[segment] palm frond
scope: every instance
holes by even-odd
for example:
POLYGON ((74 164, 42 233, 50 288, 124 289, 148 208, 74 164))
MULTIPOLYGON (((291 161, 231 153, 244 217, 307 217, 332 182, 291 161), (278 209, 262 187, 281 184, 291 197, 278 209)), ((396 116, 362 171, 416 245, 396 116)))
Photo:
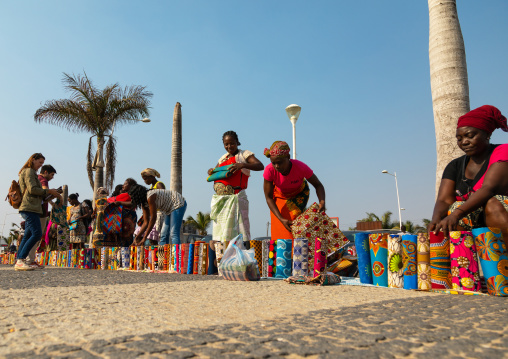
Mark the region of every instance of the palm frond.
POLYGON ((60 126, 74 132, 90 132, 95 133, 92 119, 86 109, 81 103, 67 99, 62 99, 58 100, 52 100, 48 101, 41 107, 37 110, 34 116, 35 121, 40 123, 44 122, 46 123, 60 126))
POLYGON ((115 177, 116 159, 116 140, 114 136, 109 136, 109 139, 106 145, 106 151, 105 155, 106 157, 106 187, 111 191, 115 177))
POLYGON ((87 166, 86 164, 87 172, 88 176, 91 187, 94 188, 94 182, 92 164, 93 164, 94 156, 92 146, 92 138, 95 136, 91 136, 89 140, 88 150, 87 155, 87 166))

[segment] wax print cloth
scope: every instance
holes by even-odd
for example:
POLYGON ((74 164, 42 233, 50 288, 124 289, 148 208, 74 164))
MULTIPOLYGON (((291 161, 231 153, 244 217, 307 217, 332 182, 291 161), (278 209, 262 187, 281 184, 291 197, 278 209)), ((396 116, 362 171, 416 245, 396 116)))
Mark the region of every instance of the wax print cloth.
POLYGON ((163 245, 157 246, 158 271, 167 271, 167 260, 165 256, 167 253, 167 251, 165 251, 165 246, 163 245))
POLYGON ((67 220, 67 206, 63 205, 63 204, 58 198, 52 208, 50 216, 50 221, 54 223, 59 226, 68 227, 67 220))
POLYGON ((275 277, 276 271, 276 260, 277 250, 276 252, 277 244, 277 240, 272 239, 269 241, 268 264, 267 277, 275 277))
POLYGON ((58 225, 57 230, 57 250, 59 251, 64 250, 68 250, 70 247, 70 232, 68 228, 69 227, 58 225))
POLYGON ((277 239, 276 271, 275 278, 288 278, 292 273, 292 239, 277 239))
POLYGON ((255 258, 258 264, 259 269, 262 269, 262 241, 258 240, 251 240, 250 243, 250 247, 255 249, 255 258))
POLYGON ((200 262, 199 258, 200 250, 200 244, 203 242, 201 241, 195 241, 194 244, 194 256, 192 274, 198 275, 198 269, 200 262))
POLYGON ((130 270, 134 270, 136 269, 137 255, 137 247, 135 246, 131 246, 130 249, 130 255, 129 268, 130 270))
POLYGON ((181 265, 179 273, 184 274, 188 273, 187 272, 188 258, 189 248, 189 244, 187 243, 182 243, 184 244, 180 244, 181 265))
POLYGON ((448 238, 445 238, 443 233, 441 232, 437 235, 430 231, 430 256, 431 278, 431 285, 432 289, 452 289, 451 265, 450 260, 450 243, 448 238))
POLYGON ((373 284, 372 269, 370 254, 369 237, 368 233, 355 233, 355 245, 357 253, 357 257, 358 265, 359 276, 361 283, 369 284, 373 284))
POLYGON ((194 260, 194 248, 195 244, 194 243, 190 243, 188 249, 188 251, 187 268, 185 273, 188 274, 193 274, 194 260))
POLYGON ((487 285, 487 290, 489 295, 498 296, 508 296, 508 255, 501 231, 499 229, 483 227, 474 229, 472 231, 475 241, 478 256, 480 263, 487 285))
POLYGON ((417 262, 417 235, 406 234, 402 236, 403 263, 404 283, 403 289, 418 289, 417 262))
POLYGON ((79 249, 78 258, 78 266, 76 266, 80 269, 84 269, 85 255, 85 249, 79 249))
POLYGON ((314 278, 326 273, 327 257, 326 249, 327 247, 326 239, 321 239, 323 238, 316 237, 314 243, 314 259, 313 276, 314 278))
POLYGON ((202 243, 204 242, 201 243, 200 242, 197 251, 198 251, 197 270, 197 274, 199 275, 203 275, 203 246, 206 246, 206 243, 202 243))
POLYGON ((165 271, 169 271, 169 263, 171 248, 169 244, 165 244, 163 247, 163 270, 165 271))
POLYGON ((316 277, 310 276, 291 276, 283 280, 290 284, 298 284, 315 285, 319 286, 334 285, 338 285, 341 281, 341 277, 335 274, 331 273, 323 273, 316 277))
POLYGON ((293 267, 292 276, 308 276, 309 274, 308 260, 309 240, 305 238, 294 238, 293 261, 293 267))
POLYGON ((107 264, 109 252, 110 251, 106 249, 108 248, 102 247, 100 248, 101 254, 101 270, 106 270, 107 268, 107 264))
POLYGON ((450 234, 450 254, 451 264, 452 286, 454 290, 465 290, 479 292, 481 291, 480 275, 475 243, 474 238, 472 233, 467 231, 452 231, 450 234))
POLYGON ((139 271, 144 269, 144 247, 142 246, 137 246, 136 249, 137 254, 136 265, 136 270, 139 271))
POLYGON ((369 234, 369 239, 370 255, 372 267, 373 279, 373 284, 379 286, 388 287, 388 248, 388 234, 384 233, 379 233, 375 234, 369 234))
POLYGON ((388 239, 388 286, 392 288, 404 288, 404 267, 402 257, 402 239, 400 235, 389 235, 387 241, 388 239))
POLYGON ((423 290, 431 290, 431 282, 430 259, 430 242, 428 233, 419 233, 417 240, 417 265, 418 285, 418 289, 423 290))
POLYGON ((315 250, 314 246, 316 237, 323 239, 327 246, 325 250, 328 254, 340 249, 347 245, 349 242, 343 234, 328 216, 325 212, 318 212, 319 205, 315 202, 304 212, 293 221, 292 230, 293 238, 305 238, 309 239, 309 268, 314 268, 314 254, 315 250))
POLYGON ((245 191, 242 191, 237 194, 229 195, 220 195, 214 194, 212 198, 210 217, 213 222, 213 240, 216 241, 222 242, 231 240, 239 234, 242 234, 245 241, 250 241, 249 203, 245 191))
POLYGON ((260 268, 262 273, 262 277, 268 277, 268 270, 269 256, 269 252, 270 240, 263 240, 262 243, 262 267, 260 268))

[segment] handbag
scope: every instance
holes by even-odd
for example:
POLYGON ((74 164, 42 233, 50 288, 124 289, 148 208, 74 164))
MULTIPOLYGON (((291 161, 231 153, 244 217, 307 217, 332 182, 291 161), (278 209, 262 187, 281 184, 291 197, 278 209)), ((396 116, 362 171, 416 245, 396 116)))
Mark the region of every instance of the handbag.
POLYGON ((217 167, 212 170, 212 174, 207 178, 207 182, 212 182, 230 177, 235 173, 231 172, 230 171, 230 170, 233 165, 232 163, 231 165, 221 166, 217 167))

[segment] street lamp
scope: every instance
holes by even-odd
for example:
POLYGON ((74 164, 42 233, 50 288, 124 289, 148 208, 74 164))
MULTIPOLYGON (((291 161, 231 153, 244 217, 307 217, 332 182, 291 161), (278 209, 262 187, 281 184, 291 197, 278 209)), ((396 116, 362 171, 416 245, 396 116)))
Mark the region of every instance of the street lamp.
POLYGON ((295 126, 301 111, 301 107, 295 104, 290 104, 292 105, 287 106, 285 110, 292 124, 293 132, 293 159, 296 159, 296 130, 295 126))
POLYGON ((394 174, 389 173, 387 170, 383 170, 382 173, 391 175, 391 176, 395 177, 396 189, 398 205, 399 216, 399 220, 400 230, 402 230, 402 225, 401 210, 403 210, 404 209, 400 207, 400 201, 398 187, 396 172, 394 172, 394 174))

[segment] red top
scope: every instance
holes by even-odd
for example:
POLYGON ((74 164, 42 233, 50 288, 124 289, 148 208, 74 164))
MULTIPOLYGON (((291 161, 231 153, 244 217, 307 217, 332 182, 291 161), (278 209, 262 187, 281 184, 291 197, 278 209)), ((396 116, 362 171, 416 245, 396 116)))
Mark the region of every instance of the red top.
POLYGON ((122 193, 115 197, 109 197, 107 200, 108 203, 112 203, 116 201, 121 202, 130 202, 131 200, 131 198, 128 193, 122 193))
MULTIPOLYGON (((243 189, 247 189, 249 176, 243 174, 241 170, 238 170, 231 176, 227 178, 215 181, 214 183, 222 183, 225 185, 230 185, 235 188, 234 191, 235 194, 239 193, 243 189)), ((236 163, 236 156, 232 156, 232 157, 225 161, 221 163, 218 167, 229 165, 236 163)))

